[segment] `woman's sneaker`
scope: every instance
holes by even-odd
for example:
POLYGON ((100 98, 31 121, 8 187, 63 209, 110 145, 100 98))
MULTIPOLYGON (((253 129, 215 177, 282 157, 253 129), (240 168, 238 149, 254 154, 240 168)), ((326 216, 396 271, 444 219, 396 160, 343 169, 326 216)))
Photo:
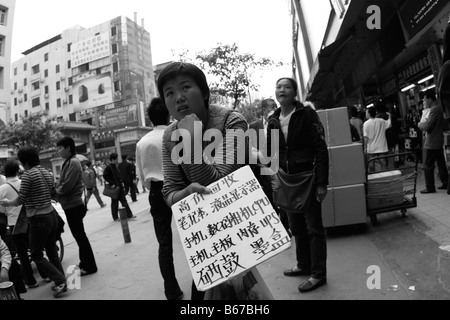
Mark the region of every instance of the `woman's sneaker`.
POLYGON ((53 296, 56 298, 57 298, 63 293, 67 291, 67 286, 66 282, 65 282, 61 284, 53 287, 52 288, 55 292, 53 296))

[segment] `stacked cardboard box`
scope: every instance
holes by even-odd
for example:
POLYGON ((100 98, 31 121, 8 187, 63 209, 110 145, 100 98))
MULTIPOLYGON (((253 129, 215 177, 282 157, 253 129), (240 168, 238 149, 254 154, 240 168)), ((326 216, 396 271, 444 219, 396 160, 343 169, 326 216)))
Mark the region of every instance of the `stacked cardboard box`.
POLYGON ((325 129, 325 136, 328 146, 330 161, 330 166, 328 194, 326 199, 322 205, 322 210, 323 222, 325 227, 335 227, 339 226, 366 223, 367 215, 365 190, 366 174, 365 164, 362 143, 352 143, 348 112, 346 107, 318 111, 319 117, 325 129))

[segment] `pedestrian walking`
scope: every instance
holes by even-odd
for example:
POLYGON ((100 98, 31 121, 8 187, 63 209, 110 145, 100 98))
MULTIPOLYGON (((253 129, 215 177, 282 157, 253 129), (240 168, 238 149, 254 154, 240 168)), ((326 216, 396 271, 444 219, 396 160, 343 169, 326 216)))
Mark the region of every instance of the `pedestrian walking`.
POLYGON ((146 184, 148 189, 150 190, 149 195, 150 212, 153 218, 155 234, 159 245, 158 256, 160 271, 164 280, 164 289, 165 295, 168 300, 181 300, 184 294, 180 287, 176 278, 173 260, 173 241, 171 224, 172 220, 172 211, 165 201, 162 192, 164 182, 162 158, 162 141, 163 135, 170 121, 170 116, 167 108, 161 98, 154 98, 149 105, 147 112, 150 120, 154 126, 154 129, 141 139, 137 144, 136 153, 137 171, 142 182, 146 184))
POLYGON ((111 211, 112 217, 114 221, 118 221, 119 219, 118 211, 119 207, 119 201, 126 210, 128 220, 129 219, 133 219, 137 218, 133 214, 130 208, 126 199, 126 195, 124 185, 121 179, 119 171, 117 167, 118 161, 118 154, 113 152, 110 156, 110 164, 105 168, 104 173, 104 178, 107 183, 112 186, 119 186, 119 199, 111 199, 111 211))
POLYGON ((91 245, 85 231, 83 220, 86 214, 87 210, 82 198, 83 188, 82 167, 80 161, 76 158, 75 149, 75 141, 70 137, 65 136, 57 142, 57 150, 59 155, 65 160, 62 166, 59 180, 56 187, 57 198, 65 213, 70 230, 79 248, 79 257, 80 261, 78 265, 80 269, 80 275, 85 276, 91 274, 96 273, 98 269, 91 245))
POLYGON ((131 171, 133 179, 134 178, 132 183, 132 187, 134 188, 136 194, 139 194, 138 186, 139 179, 136 172, 136 168, 135 159, 132 157, 131 156, 128 160, 131 166, 131 171))
POLYGON ((95 197, 101 208, 106 207, 106 205, 103 201, 99 193, 99 191, 97 187, 97 177, 95 171, 91 166, 92 166, 91 161, 85 161, 83 164, 83 181, 85 189, 85 204, 86 208, 93 193, 95 197))
POLYGON ((129 192, 133 202, 137 201, 136 195, 136 191, 133 187, 134 182, 136 177, 135 172, 133 174, 133 169, 131 164, 128 161, 128 155, 124 154, 123 156, 122 154, 122 161, 118 166, 121 180, 123 181, 125 195, 128 195, 129 192))
POLYGON ((99 181, 101 187, 104 183, 103 174, 103 167, 98 163, 97 162, 94 166, 94 169, 96 173, 98 181, 99 181))
POLYGON ((29 241, 31 254, 31 258, 35 263, 41 275, 45 275, 56 284, 53 288, 55 299, 68 290, 67 287, 65 273, 58 256, 56 242, 58 226, 58 220, 57 213, 51 203, 53 194, 55 189, 51 174, 40 165, 39 154, 35 148, 31 147, 24 147, 19 150, 17 155, 19 160, 26 171, 22 174, 19 196, 13 200, 7 199, 0 200, 0 205, 7 206, 13 206, 26 205, 27 219, 29 226, 29 241), (44 256, 44 248, 48 259, 44 256))
POLYGON ((437 164, 439 175, 442 185, 438 187, 438 189, 447 190, 449 176, 444 154, 444 132, 445 121, 442 107, 437 102, 435 91, 434 89, 428 89, 424 95, 424 108, 430 110, 428 117, 423 122, 419 122, 418 127, 426 135, 424 144, 425 154, 425 166, 424 170, 425 176, 426 188, 420 192, 423 194, 434 193, 436 192, 435 181, 435 163, 437 164))
MULTIPOLYGON (((9 246, 11 251, 15 251, 19 258, 22 275, 27 288, 34 288, 39 286, 34 276, 30 260, 28 254, 28 250, 29 246, 28 241, 28 224, 26 221, 26 207, 22 205, 15 207, 0 207, 0 213, 4 213, 7 217, 7 224, 9 227, 10 237, 12 237, 12 242, 9 246)), ((4 170, 5 170, 6 183, 0 187, 0 199, 13 199, 19 196, 19 192, 21 184, 21 180, 18 176, 20 169, 18 161, 14 159, 11 159, 6 162, 4 170)))
MULTIPOLYGON (((309 106, 305 106, 296 99, 298 92, 297 82, 291 78, 280 78, 276 84, 276 98, 281 106, 269 119, 268 130, 279 130, 279 163, 280 169, 289 174, 295 174, 303 172, 314 171, 315 176, 310 193, 308 197, 307 206, 299 212, 294 207, 290 210, 286 209, 289 222, 290 230, 294 237, 296 246, 296 256, 297 264, 292 268, 284 271, 284 276, 307 276, 311 275, 309 279, 298 286, 299 292, 309 292, 327 283, 327 247, 325 230, 322 221, 321 202, 326 198, 329 172, 329 156, 323 126, 315 110, 309 106)), ((272 136, 267 134, 268 154, 272 154, 272 136)))
MULTIPOLYGON (((193 193, 205 194, 210 191, 205 187, 246 165, 239 163, 238 159, 244 159, 248 158, 247 147, 236 148, 227 146, 223 141, 218 147, 223 157, 218 164, 214 161, 208 163, 200 156, 194 154, 195 148, 190 148, 192 154, 185 156, 189 159, 195 159, 195 163, 200 162, 200 164, 185 163, 172 158, 172 151, 176 144, 171 139, 173 133, 179 129, 187 130, 194 139, 194 124, 203 126, 203 133, 209 129, 219 129, 225 137, 227 129, 234 130, 237 134, 237 141, 245 140, 244 133, 248 128, 248 124, 242 115, 232 109, 209 104, 210 91, 205 74, 196 66, 190 63, 174 62, 165 67, 158 78, 158 90, 171 115, 176 120, 164 131, 162 152, 164 184, 162 191, 164 197, 169 207, 193 193), (235 159, 231 164, 227 159, 235 159)), ((197 291, 196 285, 192 281, 192 291, 191 300, 203 300, 205 293, 197 291)), ((208 143, 203 143, 202 152, 207 148, 208 143)))
POLYGON ((367 119, 363 125, 364 147, 364 153, 366 154, 369 164, 368 171, 371 172, 383 170, 387 169, 387 161, 384 159, 379 159, 371 161, 370 160, 377 157, 386 156, 389 150, 386 135, 386 130, 391 127, 391 120, 389 116, 387 120, 380 118, 376 118, 376 107, 371 107, 366 109, 366 115, 367 119))

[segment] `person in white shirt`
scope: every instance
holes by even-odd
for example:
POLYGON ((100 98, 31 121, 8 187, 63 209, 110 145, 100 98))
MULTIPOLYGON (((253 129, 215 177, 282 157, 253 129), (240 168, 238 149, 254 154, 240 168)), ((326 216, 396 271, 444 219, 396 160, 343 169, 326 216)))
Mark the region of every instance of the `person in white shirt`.
POLYGON ((161 98, 154 98, 151 102, 147 110, 149 118, 155 127, 154 130, 145 135, 138 143, 136 149, 136 169, 138 177, 149 191, 150 212, 153 218, 156 237, 159 244, 158 257, 160 269, 164 282, 164 287, 165 295, 168 300, 181 300, 184 294, 179 285, 175 275, 175 270, 173 260, 172 229, 171 230, 172 214, 172 210, 166 203, 162 194, 163 182, 162 146, 163 136, 170 119, 169 111, 161 98))
POLYGON ((367 156, 367 160, 369 163, 368 171, 371 172, 378 171, 386 169, 387 163, 385 159, 370 161, 373 158, 387 155, 389 151, 386 136, 386 130, 391 127, 391 119, 389 114, 389 120, 385 120, 381 118, 376 118, 376 109, 373 107, 371 107, 366 110, 366 116, 368 120, 364 123, 363 127, 364 143, 364 151, 367 156))

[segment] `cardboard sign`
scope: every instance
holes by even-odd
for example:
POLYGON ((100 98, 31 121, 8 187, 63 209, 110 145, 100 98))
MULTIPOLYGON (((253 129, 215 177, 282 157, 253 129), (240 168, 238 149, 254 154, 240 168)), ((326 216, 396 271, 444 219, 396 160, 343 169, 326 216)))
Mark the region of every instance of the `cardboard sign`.
POLYGON ((277 214, 249 166, 246 166, 207 187, 212 190, 212 194, 205 195, 193 194, 174 204, 172 208, 174 218, 193 278, 199 291, 205 291, 222 283, 290 248, 291 241, 277 214))

